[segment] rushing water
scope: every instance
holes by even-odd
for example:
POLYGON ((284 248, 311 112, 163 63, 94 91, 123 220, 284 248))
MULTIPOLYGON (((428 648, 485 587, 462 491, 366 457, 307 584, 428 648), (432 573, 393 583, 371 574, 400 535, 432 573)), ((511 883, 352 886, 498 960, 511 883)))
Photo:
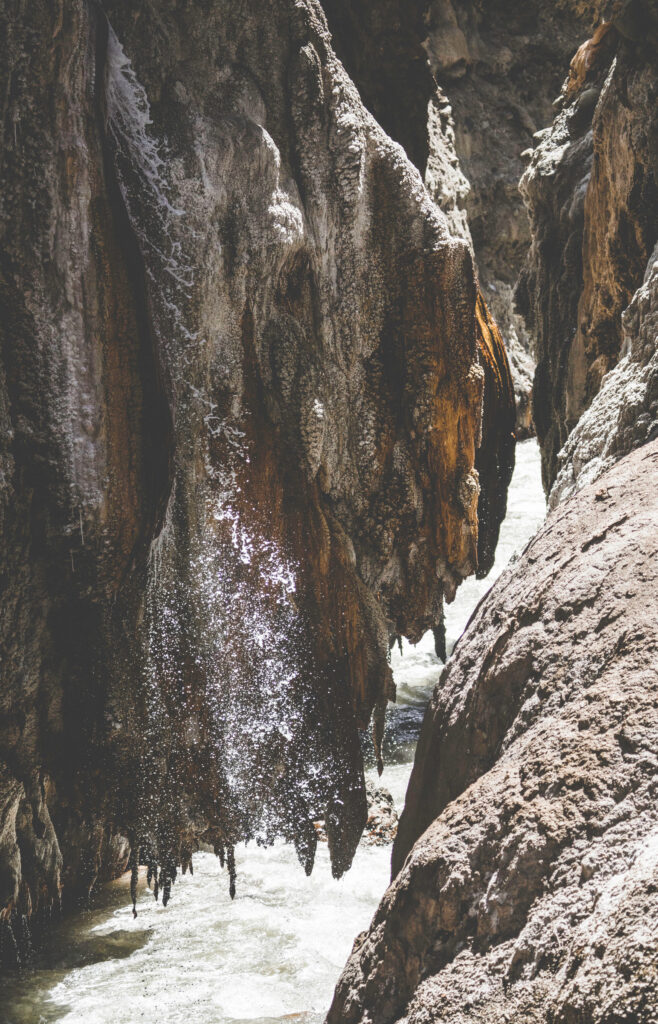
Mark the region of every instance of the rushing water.
MULTIPOLYGON (((33 967, 0 984, 0 1021, 4 1024, 140 1024, 282 1024, 320 1024, 328 1007, 336 980, 358 933, 366 928, 389 880, 390 847, 359 847, 351 872, 338 882, 332 879, 326 846, 319 847, 313 876, 306 878, 292 849, 280 843, 268 851, 254 846, 237 848, 238 886, 235 902, 229 899, 227 882, 214 855, 195 854, 193 874, 177 880, 171 904, 165 910, 142 885, 137 918, 133 920, 127 876, 105 889, 92 909, 58 927, 50 949, 38 957, 33 967)), ((447 613, 448 652, 453 648, 478 602, 515 553, 521 551, 542 521, 545 511, 536 442, 530 441, 517 446, 517 463, 494 568, 486 580, 465 582, 447 613)), ((401 809, 423 710, 441 668, 430 633, 419 645, 392 652, 392 662, 398 689, 398 705, 390 712, 386 750, 388 762, 381 783, 389 788, 401 809)))

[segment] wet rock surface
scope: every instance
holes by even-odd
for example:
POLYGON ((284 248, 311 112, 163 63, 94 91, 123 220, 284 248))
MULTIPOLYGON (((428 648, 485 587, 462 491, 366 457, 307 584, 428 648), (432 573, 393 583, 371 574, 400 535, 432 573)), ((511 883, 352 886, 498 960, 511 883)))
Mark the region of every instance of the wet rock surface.
POLYGON ((658 919, 658 670, 658 585, 658 442, 653 442, 624 457, 598 480, 558 506, 517 563, 509 567, 480 606, 441 677, 427 712, 393 857, 395 875, 369 930, 359 938, 337 987, 328 1022, 375 1022, 480 1021, 495 1022, 654 1021, 658 1010, 658 963, 654 933, 658 919))
MULTIPOLYGON (((286 836, 310 871, 316 842, 313 820, 324 813, 335 873, 347 869, 368 814, 359 738, 374 708, 377 739, 392 686, 387 656, 390 633, 416 638, 440 621, 443 601, 478 564, 478 444, 507 467, 512 457, 506 355, 482 334, 472 256, 429 197, 418 172, 367 111, 335 55, 322 9, 314 2, 93 4, 4 4, 2 199, 0 414, 0 547, 2 678, 0 702, 0 901, 9 952, 27 917, 87 894, 96 880, 145 863, 164 898, 199 842, 209 843, 226 862, 234 885, 233 845, 240 839, 286 836), (495 382, 484 427, 481 409, 486 380, 495 382)), ((482 537, 504 514, 504 485, 482 478, 490 523, 480 508, 482 537)))

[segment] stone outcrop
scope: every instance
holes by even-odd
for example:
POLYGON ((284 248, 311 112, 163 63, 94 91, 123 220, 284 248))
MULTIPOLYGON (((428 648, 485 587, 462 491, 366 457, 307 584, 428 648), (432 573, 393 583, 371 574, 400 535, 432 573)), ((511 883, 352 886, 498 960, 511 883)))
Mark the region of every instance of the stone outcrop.
POLYGON ((559 93, 570 60, 578 44, 587 37, 591 15, 575 4, 548 4, 538 0, 516 3, 504 0, 432 0, 427 5, 425 46, 433 73, 450 102, 450 114, 455 124, 454 146, 470 188, 463 193, 463 207, 468 216, 484 294, 505 340, 515 385, 517 412, 516 434, 520 439, 533 433, 531 397, 534 372, 533 333, 516 312, 512 293, 531 241, 530 224, 517 185, 525 167, 523 153, 533 146, 533 135, 553 119, 553 101, 559 93))
POLYGON ((324 5, 336 49, 357 86, 364 102, 387 132, 402 145, 424 178, 427 188, 448 219, 452 232, 472 244, 469 218, 472 222, 481 285, 504 339, 510 360, 516 399, 516 438, 532 434, 531 393, 534 367, 527 330, 513 309, 512 289, 529 244, 528 220, 517 186, 523 167, 520 152, 531 143, 533 116, 542 124, 551 119, 551 106, 578 38, 577 19, 563 16, 551 18, 544 4, 533 3, 523 16, 507 2, 498 4, 448 3, 410 0, 326 0, 324 5))
POLYGON ((392 843, 396 837, 398 824, 398 816, 392 795, 387 789, 367 783, 368 811, 368 816, 362 842, 368 845, 387 845, 392 843))
POLYGON ((658 126, 656 42, 658 38, 658 14, 650 0, 620 3, 568 5, 591 16, 598 27, 574 57, 552 126, 542 131, 521 185, 532 224, 532 247, 517 292, 518 303, 536 340, 538 364, 534 392, 534 417, 542 452, 545 487, 550 490, 558 472, 558 454, 578 421, 598 393, 605 375, 617 364, 622 348, 622 315, 642 283, 648 259, 658 239, 657 149, 658 126))
POLYGON ((618 364, 604 377, 599 392, 570 435, 558 458, 558 474, 549 497, 549 504, 553 506, 582 486, 595 480, 619 458, 658 436, 658 250, 653 250, 643 284, 622 316, 622 348, 618 364))
POLYGON ((504 486, 496 473, 477 482, 477 445, 509 475, 512 456, 507 360, 478 297, 471 252, 430 199, 418 172, 367 111, 333 51, 323 11, 313 0, 259 2, 35 3, 3 3, 0 315, 0 586, 0 899, 6 949, 20 940, 26 918, 64 896, 84 896, 97 879, 145 862, 167 901, 173 880, 200 840, 226 854, 234 886, 233 845, 241 838, 287 836, 310 871, 316 842, 313 820, 324 816, 335 874, 347 869, 367 817, 359 734, 374 710, 377 743, 392 682, 386 653, 391 632, 415 639, 440 622, 443 602, 478 565, 478 500, 483 561, 504 511, 504 486))
POLYGON ((592 1024, 625 1020, 648 1024, 658 1013, 658 965, 655 936, 658 913, 658 489, 658 441, 628 454, 597 481, 557 507, 516 565, 509 567, 480 606, 441 677, 427 711, 393 857, 394 877, 368 932, 359 937, 336 990, 328 1024, 454 1022, 592 1024))

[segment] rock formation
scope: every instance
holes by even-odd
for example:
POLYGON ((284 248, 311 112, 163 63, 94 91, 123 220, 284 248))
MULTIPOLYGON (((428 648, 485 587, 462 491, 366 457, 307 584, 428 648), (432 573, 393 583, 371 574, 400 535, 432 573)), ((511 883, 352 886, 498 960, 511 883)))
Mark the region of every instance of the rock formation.
POLYGON ((0 315, 0 581, 0 902, 5 952, 19 945, 30 913, 87 894, 96 879, 145 862, 164 899, 200 839, 213 844, 235 875, 232 847, 241 838, 287 836, 310 871, 315 847, 314 819, 325 819, 335 874, 347 869, 367 817, 359 735, 374 710, 377 743, 392 682, 386 653, 391 632, 416 638, 440 622, 443 602, 477 566, 479 499, 481 567, 492 554, 513 455, 508 365, 499 338, 478 295, 471 253, 430 199, 418 172, 368 113, 334 53, 323 13, 314 0, 190 3, 7 3, 3 4, 0 315), (475 455, 481 440, 488 471, 478 483, 475 455))
POLYGON ((532 334, 514 309, 513 290, 531 241, 530 224, 517 186, 524 168, 523 153, 533 146, 533 135, 552 120, 554 99, 559 92, 576 45, 588 36, 589 15, 575 4, 549 4, 536 0, 510 4, 509 0, 433 0, 427 3, 425 47, 429 57, 431 69, 450 102, 449 114, 455 123, 454 146, 470 188, 463 192, 463 207, 466 211, 479 267, 481 285, 507 345, 515 386, 517 409, 517 437, 532 434, 531 395, 534 371, 532 334))
POLYGON ((655 77, 655 19, 647 2, 561 0, 557 5, 534 0, 518 5, 505 0, 384 0, 373 5, 362 0, 327 0, 325 7, 337 50, 370 110, 425 176, 428 188, 458 234, 472 242, 477 259, 480 283, 509 351, 517 403, 517 436, 522 437, 533 431, 530 399, 535 336, 540 360, 537 406, 541 439, 553 428, 551 463, 619 352, 620 315, 638 286, 652 245, 650 225, 656 221, 652 184, 653 101, 650 83, 655 77), (567 410, 563 393, 564 349, 569 350, 578 324, 573 360, 583 362, 579 351, 585 345, 593 371, 578 365, 567 410), (525 319, 516 313, 513 291, 533 238, 533 249, 519 297, 525 319), (611 174, 617 142, 626 148, 624 179, 615 183, 611 174), (607 254, 604 232, 611 210, 620 217, 616 241, 607 254), (582 42, 576 67, 562 97, 554 126, 548 129, 576 47, 582 42), (619 57, 603 103, 597 108, 600 90, 615 59, 619 57), (528 159, 532 161, 523 184, 530 220, 517 186, 528 159), (596 281, 605 277, 610 295, 595 295, 596 281), (589 186, 594 149, 601 163, 589 186), (557 251, 566 253, 563 267, 554 259, 557 251), (554 414, 563 426, 550 427, 554 414), (551 338, 561 336, 558 353, 551 338), (577 314, 582 290, 582 317, 577 314), (645 123, 640 111, 651 112, 645 123))
POLYGON ((448 219, 452 232, 472 244, 470 219, 475 230, 474 238, 481 285, 503 334, 511 365, 517 406, 516 432, 518 439, 532 434, 531 393, 534 365, 530 352, 530 339, 522 320, 513 311, 512 288, 529 243, 528 219, 517 186, 523 166, 519 153, 531 142, 528 127, 534 114, 542 124, 549 119, 550 103, 559 90, 564 67, 573 51, 574 19, 555 19, 547 32, 549 18, 538 3, 524 20, 506 4, 492 14, 489 5, 454 4, 425 0, 381 0, 375 4, 362 0, 325 0, 325 8, 337 52, 358 87, 364 103, 389 134, 400 143, 424 177, 427 188, 448 219), (513 93, 496 54, 502 47, 515 65, 515 78, 524 77, 521 89, 513 93), (542 53, 541 67, 528 74, 524 62, 538 51, 542 53), (492 148, 498 156, 494 164, 490 159, 492 148), (510 127, 501 134, 501 123, 510 127), (528 22, 534 27, 528 36, 528 22))
POLYGON ((622 347, 618 364, 604 377, 599 392, 570 435, 558 458, 558 474, 550 495, 550 505, 554 506, 579 487, 596 479, 620 457, 658 436, 658 248, 650 258, 643 284, 622 316, 622 347))
POLYGON ((658 1013, 658 957, 654 933, 658 914, 658 489, 658 441, 628 454, 597 481, 557 507, 518 563, 509 567, 480 606, 441 677, 427 712, 393 857, 394 879, 368 931, 359 937, 336 991, 328 1024, 454 1022, 592 1024, 625 1020, 648 1024, 658 1013))
POLYGON ((558 473, 558 454, 575 426, 600 389, 605 375, 617 364, 622 348, 622 314, 643 281, 648 259, 658 239, 658 124, 656 44, 658 40, 658 13, 650 0, 611 3, 571 4, 567 6, 604 20, 577 52, 559 102, 559 111, 552 126, 542 131, 521 185, 532 222, 533 244, 517 292, 518 303, 536 340, 538 362, 534 393, 534 417, 543 457, 544 482, 549 491, 558 473))
MULTIPOLYGON (((447 218, 451 233, 474 248, 465 208, 470 186, 464 175, 456 149, 455 125, 446 95, 438 85, 428 55, 428 0, 405 2, 386 0, 373 4, 363 0, 326 0, 324 6, 336 49, 358 87, 364 103, 390 135, 402 145, 424 179, 428 191, 447 218)), ((485 369, 485 434, 489 439, 476 454, 476 466, 480 479, 478 573, 484 577, 492 566, 513 465, 512 431, 519 439, 530 432, 530 398, 533 361, 517 344, 508 349, 509 363, 503 353, 506 348, 483 296, 478 297, 478 331, 481 363, 485 369)), ((516 205, 523 213, 523 205, 517 189, 516 205)))

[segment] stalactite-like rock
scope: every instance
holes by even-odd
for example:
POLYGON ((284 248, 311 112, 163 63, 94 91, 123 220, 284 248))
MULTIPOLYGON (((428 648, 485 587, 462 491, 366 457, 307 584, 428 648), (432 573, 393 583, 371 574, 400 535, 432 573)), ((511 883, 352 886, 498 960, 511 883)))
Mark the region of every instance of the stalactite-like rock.
MULTIPOLYGON (((457 135, 451 107, 433 75, 438 69, 426 59, 437 39, 427 35, 433 8, 426 0, 415 0, 412 4, 391 0, 373 5, 361 0, 328 0, 325 7, 334 42, 371 112, 402 146, 424 176, 427 189, 446 216, 452 234, 474 247, 466 214, 470 186, 463 173, 457 153, 457 135)), ((514 462, 514 430, 518 438, 532 433, 529 414, 532 359, 512 344, 512 374, 505 346, 481 294, 478 298, 477 326, 480 361, 485 373, 484 441, 476 457, 480 488, 478 514, 480 523, 478 573, 483 577, 491 568, 500 527, 506 511, 506 494, 514 462)), ((511 281, 517 272, 516 264, 510 264, 508 275, 511 281)), ((521 199, 517 194, 514 205, 522 211, 521 199)))
POLYGON ((439 681, 427 710, 393 855, 394 878, 370 926, 349 959, 337 987, 327 1024, 424 1024, 429 1020, 507 1024, 633 1021, 648 1024, 658 1013, 656 926, 658 919, 658 669, 658 441, 626 456, 594 483, 557 507, 519 561, 507 569, 480 606, 439 681))
POLYGON ((492 464, 508 464, 510 438, 489 433, 493 402, 507 409, 504 354, 491 348, 476 315, 477 289, 469 245, 452 235, 414 168, 368 113, 334 53, 322 9, 312 0, 264 2, 51 4, 1 5, 4 38, 0 303, 0 548, 2 680, 0 691, 0 907, 7 918, 87 895, 95 882, 116 872, 146 864, 155 895, 167 900, 177 872, 202 840, 228 852, 229 884, 235 890, 235 843, 283 835, 294 843, 307 871, 313 865, 315 818, 324 816, 335 874, 348 868, 367 813, 358 731, 393 693, 387 642, 393 632, 415 638, 441 622, 443 602, 478 565, 478 483, 476 460, 485 401, 483 450, 492 464))

